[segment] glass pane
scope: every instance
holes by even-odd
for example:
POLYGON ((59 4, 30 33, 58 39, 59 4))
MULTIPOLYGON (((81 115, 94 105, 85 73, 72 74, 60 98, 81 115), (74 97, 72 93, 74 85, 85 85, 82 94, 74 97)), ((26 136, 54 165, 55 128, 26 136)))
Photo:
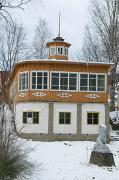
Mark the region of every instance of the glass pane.
POLYGON ((42 76, 42 72, 37 72, 37 76, 43 77, 42 76))
POLYGON ((32 112, 28 112, 28 118, 32 118, 32 112))
POLYGON ((69 74, 69 78, 77 77, 77 74, 69 74))
POLYGON ((98 124, 98 113, 94 113, 93 116, 93 124, 98 124))
POLYGON ((80 90, 87 91, 88 89, 88 74, 81 74, 80 77, 80 90))
POLYGON ((38 124, 39 122, 39 112, 33 112, 33 123, 38 124))
POLYGON ((45 85, 44 84, 43 89, 47 89, 47 85, 45 85))
POLYGON ((64 77, 68 77, 68 74, 66 73, 61 73, 61 78, 64 77))
POLYGON ((59 87, 59 78, 52 78, 52 85, 58 85, 59 87))
POLYGON ((36 84, 36 77, 32 77, 32 84, 36 84))
POLYGON ((36 76, 36 72, 32 72, 32 76, 36 76))
POLYGON ((51 88, 51 89, 55 90, 59 90, 59 86, 52 85, 51 88))
POLYGON ((59 124, 64 124, 64 114, 65 113, 61 112, 59 114, 59 124))
POLYGON ((90 74, 89 77, 89 91, 96 91, 96 75, 94 75, 90 74))
POLYGON ((70 124, 71 122, 71 113, 65 113, 65 124, 70 124))
POLYGON ((47 84, 47 77, 44 77, 44 84, 47 84))
POLYGON ((97 90, 100 91, 105 91, 105 76, 103 75, 98 75, 98 86, 97 90))
POLYGON ((37 84, 41 84, 42 86, 42 77, 37 77, 37 84))
POLYGON ((44 72, 44 76, 47 76, 47 72, 44 72))
POLYGON ((92 124, 92 117, 93 117, 92 113, 88 113, 87 116, 87 124, 92 124))
POLYGON ((59 77, 59 73, 52 73, 52 77, 59 77))

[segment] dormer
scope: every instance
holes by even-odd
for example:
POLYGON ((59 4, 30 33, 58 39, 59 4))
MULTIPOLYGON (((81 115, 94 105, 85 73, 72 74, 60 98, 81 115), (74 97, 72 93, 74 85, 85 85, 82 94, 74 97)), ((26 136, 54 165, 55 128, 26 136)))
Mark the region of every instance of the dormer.
POLYGON ((69 47, 72 45, 64 41, 65 40, 61 37, 59 36, 55 38, 55 40, 54 38, 52 42, 48 42, 47 45, 48 49, 49 47, 49 52, 48 59, 52 59, 63 60, 68 60, 68 55, 69 47))

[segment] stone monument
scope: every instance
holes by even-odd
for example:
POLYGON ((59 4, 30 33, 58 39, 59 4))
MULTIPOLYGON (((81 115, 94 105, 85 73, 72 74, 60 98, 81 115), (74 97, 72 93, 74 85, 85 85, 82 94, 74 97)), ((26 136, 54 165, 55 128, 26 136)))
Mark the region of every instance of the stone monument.
POLYGON ((115 164, 114 160, 113 155, 110 150, 108 146, 106 144, 106 126, 102 125, 99 128, 99 134, 97 138, 96 143, 94 146, 93 150, 91 154, 90 161, 89 163, 94 164, 100 166, 106 166, 108 167, 115 166, 115 164))

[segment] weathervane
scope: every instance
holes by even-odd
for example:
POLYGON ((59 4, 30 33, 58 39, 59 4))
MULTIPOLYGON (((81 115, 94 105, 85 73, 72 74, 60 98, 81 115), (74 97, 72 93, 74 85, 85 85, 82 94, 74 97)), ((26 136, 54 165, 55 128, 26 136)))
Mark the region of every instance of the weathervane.
POLYGON ((58 37, 60 37, 60 10, 59 13, 59 32, 58 37))

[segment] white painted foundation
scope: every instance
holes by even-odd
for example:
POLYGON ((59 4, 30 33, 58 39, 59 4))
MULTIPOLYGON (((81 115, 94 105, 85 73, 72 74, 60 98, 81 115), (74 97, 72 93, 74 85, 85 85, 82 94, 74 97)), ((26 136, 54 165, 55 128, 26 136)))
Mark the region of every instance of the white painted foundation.
POLYGON ((81 122, 82 126, 82 132, 80 133, 85 134, 98 134, 98 128, 100 124, 101 126, 101 124, 105 125, 105 108, 104 104, 94 104, 88 103, 86 104, 82 104, 82 124, 81 122), (98 112, 100 113, 99 116, 100 121, 99 119, 99 125, 89 125, 87 123, 87 112, 98 112))
POLYGON ((53 124, 53 133, 60 134, 60 133, 63 134, 77 134, 77 104, 69 103, 54 103, 54 109, 53 124), (71 124, 65 125, 63 125, 59 124, 59 112, 71 112, 71 124))
POLYGON ((15 115, 16 113, 16 127, 19 132, 20 129, 22 133, 48 133, 48 124, 49 108, 49 104, 47 103, 27 102, 29 103, 25 102, 21 103, 23 102, 16 104, 15 111, 16 111, 15 115), (39 112, 39 124, 23 124, 23 112, 27 111, 25 112, 31 111, 35 111, 39 112))

